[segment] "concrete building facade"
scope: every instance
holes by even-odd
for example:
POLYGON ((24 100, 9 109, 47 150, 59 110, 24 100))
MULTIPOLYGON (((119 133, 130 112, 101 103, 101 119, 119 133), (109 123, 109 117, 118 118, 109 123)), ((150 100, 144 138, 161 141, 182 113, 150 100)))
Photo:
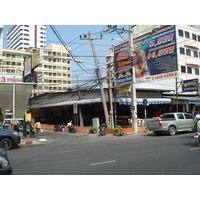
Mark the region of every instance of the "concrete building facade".
MULTIPOLYGON (((43 49, 43 61, 41 65, 35 69, 38 75, 38 81, 37 86, 33 89, 32 94, 33 96, 49 92, 58 92, 67 91, 72 86, 71 81, 71 57, 69 53, 70 48, 68 46, 67 49, 62 45, 49 44, 46 48, 43 49)), ((8 49, 2 48, 2 60, 0 68, 0 74, 3 75, 8 75, 8 74, 17 76, 17 75, 22 77, 24 68, 24 58, 32 57, 32 54, 39 48, 29 48, 25 50, 8 49)))

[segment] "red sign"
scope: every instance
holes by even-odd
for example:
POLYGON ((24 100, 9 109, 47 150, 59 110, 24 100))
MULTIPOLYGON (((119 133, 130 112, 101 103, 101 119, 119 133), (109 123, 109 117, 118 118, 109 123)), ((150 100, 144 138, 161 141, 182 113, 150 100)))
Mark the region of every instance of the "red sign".
POLYGON ((127 58, 129 59, 121 60, 116 62, 116 67, 115 71, 118 72, 116 71, 121 71, 132 67, 133 66, 133 62, 132 58, 127 58))

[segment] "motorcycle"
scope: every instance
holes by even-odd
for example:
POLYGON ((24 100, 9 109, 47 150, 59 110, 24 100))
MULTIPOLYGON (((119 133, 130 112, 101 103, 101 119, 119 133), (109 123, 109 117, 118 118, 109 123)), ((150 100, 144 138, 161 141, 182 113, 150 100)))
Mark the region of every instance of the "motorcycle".
POLYGON ((68 132, 71 133, 76 133, 76 131, 75 126, 71 123, 73 122, 70 122, 67 124, 68 128, 68 132))
POLYGON ((197 147, 200 147, 200 132, 195 132, 194 138, 194 142, 197 147))
POLYGON ((54 128, 54 132, 59 132, 57 131, 65 132, 66 130, 64 125, 58 126, 60 125, 55 125, 54 128))
POLYGON ((107 125, 108 124, 105 123, 101 124, 98 128, 98 136, 101 136, 106 135, 106 131, 107 125))

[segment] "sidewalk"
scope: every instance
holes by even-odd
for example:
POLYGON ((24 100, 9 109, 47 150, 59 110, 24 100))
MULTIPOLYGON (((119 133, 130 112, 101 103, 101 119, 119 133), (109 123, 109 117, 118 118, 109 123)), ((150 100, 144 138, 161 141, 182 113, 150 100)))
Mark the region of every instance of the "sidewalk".
POLYGON ((52 139, 51 138, 44 136, 40 136, 39 138, 33 137, 30 138, 29 134, 26 138, 25 136, 24 138, 23 133, 19 133, 20 137, 21 137, 21 141, 19 145, 32 145, 43 144, 48 141, 52 139))

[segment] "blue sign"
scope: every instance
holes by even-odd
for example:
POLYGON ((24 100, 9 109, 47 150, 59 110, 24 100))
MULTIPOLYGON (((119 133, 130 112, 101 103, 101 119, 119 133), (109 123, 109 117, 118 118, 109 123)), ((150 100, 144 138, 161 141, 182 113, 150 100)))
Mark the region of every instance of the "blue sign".
POLYGON ((182 86, 182 91, 185 92, 191 92, 195 91, 198 92, 199 82, 199 80, 197 79, 191 79, 189 80, 184 80, 182 86))
POLYGON ((116 87, 125 86, 123 85, 128 85, 132 84, 134 80, 133 77, 133 68, 129 68, 127 69, 122 71, 116 72, 116 87))

